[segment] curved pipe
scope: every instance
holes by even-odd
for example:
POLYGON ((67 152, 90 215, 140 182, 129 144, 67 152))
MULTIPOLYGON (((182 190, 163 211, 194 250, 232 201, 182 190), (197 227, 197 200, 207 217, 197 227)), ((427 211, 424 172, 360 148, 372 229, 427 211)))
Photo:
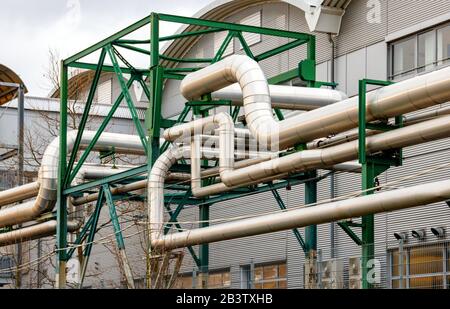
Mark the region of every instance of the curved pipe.
MULTIPOLYGON (((39 190, 36 199, 33 201, 0 210, 0 227, 22 223, 32 220, 44 212, 53 210, 56 200, 59 157, 59 136, 49 144, 44 153, 38 175, 39 190)), ((109 148, 113 146, 123 150, 126 153, 136 153, 143 152, 143 148, 138 136, 110 133, 105 132, 101 136, 96 144, 95 149, 103 148, 101 149, 109 148)), ((72 131, 67 134, 67 149, 69 153, 72 149, 77 135, 77 131, 72 131)), ((81 141, 81 145, 88 145, 97 132, 90 131, 84 131, 81 141)))
MULTIPOLYGON (((21 241, 38 239, 41 238, 54 235, 56 234, 57 224, 57 220, 52 220, 46 222, 22 228, 8 232, 0 234, 0 246, 10 245, 21 241)), ((73 221, 67 221, 67 227, 69 232, 75 232, 81 227, 82 221, 75 220, 73 221)))
MULTIPOLYGON (((272 108, 277 108, 289 110, 298 110, 309 111, 335 103, 344 100, 348 98, 346 94, 340 91, 327 89, 276 85, 269 85, 269 89, 272 108)), ((243 106, 243 95, 241 87, 237 83, 220 90, 216 91, 211 94, 213 99, 226 100, 231 100, 232 104, 236 106, 243 106)))
MULTIPOLYGON (((248 126, 253 135, 261 143, 269 147, 266 149, 280 150, 303 142, 307 142, 317 138, 336 134, 354 128, 358 126, 358 96, 305 113, 304 113, 280 122, 275 121, 272 114, 272 108, 269 88, 263 72, 257 62, 246 56, 234 55, 212 65, 188 75, 181 84, 181 92, 186 99, 191 100, 197 99, 204 95, 238 82, 242 90, 245 115, 248 126)), ((366 121, 370 122, 379 119, 385 119, 450 101, 450 67, 449 67, 388 86, 371 92, 367 94, 367 104, 366 121)))
POLYGON ((189 246, 233 239, 274 232, 331 222, 373 214, 425 205, 450 199, 450 180, 432 183, 350 199, 309 207, 230 222, 212 226, 167 235, 158 239, 151 239, 152 248, 169 250, 189 246))

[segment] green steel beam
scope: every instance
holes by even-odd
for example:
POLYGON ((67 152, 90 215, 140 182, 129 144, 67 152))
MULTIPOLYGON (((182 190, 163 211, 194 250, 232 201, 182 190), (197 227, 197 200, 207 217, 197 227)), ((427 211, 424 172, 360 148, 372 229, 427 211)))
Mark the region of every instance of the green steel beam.
POLYGON ((296 40, 286 44, 273 49, 256 56, 255 60, 259 62, 266 59, 284 52, 296 47, 304 44, 308 42, 308 40, 296 40))
POLYGON ((357 245, 362 245, 363 243, 363 242, 359 237, 349 226, 349 225, 344 222, 339 222, 338 225, 357 245))
POLYGON ((300 76, 300 73, 298 68, 278 75, 268 79, 268 83, 274 85, 282 84, 286 82, 290 81, 300 76))
POLYGON ((63 192, 64 190, 64 179, 66 178, 67 168, 67 118, 68 86, 68 68, 62 60, 61 64, 60 85, 60 124, 59 133, 60 137, 59 142, 59 154, 58 177, 57 200, 57 226, 56 247, 57 251, 56 258, 56 272, 58 280, 57 284, 58 288, 65 288, 66 280, 65 269, 67 258, 66 254, 67 240, 67 201, 63 192))
POLYGON ((112 46, 110 45, 105 47, 107 52, 109 55, 114 67, 117 78, 121 87, 121 90, 124 95, 125 100, 127 104, 141 142, 143 146, 147 155, 148 148, 147 150, 147 138, 145 133, 142 127, 141 122, 137 113, 134 103, 128 90, 128 86, 125 81, 125 79, 119 65, 112 46))
MULTIPOLYGON (((124 98, 124 93, 122 92, 118 97, 115 102, 112 106, 108 114, 104 119, 102 123, 98 129, 92 140, 79 159, 77 164, 71 173, 70 180, 66 183, 70 184, 73 180, 77 174, 94 147, 101 135, 104 131, 124 98)), ((132 76, 127 84, 128 89, 133 83, 136 77, 132 76)))
POLYGON ((89 234, 87 237, 87 243, 83 255, 84 256, 82 268, 80 278, 79 288, 82 288, 90 255, 92 250, 93 243, 95 236, 98 223, 100 217, 101 209, 103 205, 104 194, 103 189, 100 189, 99 195, 93 216, 93 220, 91 226, 89 230, 89 234))
MULTIPOLYGON (((198 267, 200 267, 201 263, 194 250, 191 246, 188 246, 187 248, 191 255, 193 259, 197 266, 198 267)), ((178 232, 180 232, 184 231, 184 230, 178 222, 175 219, 174 224, 176 227, 178 232)), ((173 213, 169 206, 169 205, 166 204, 165 206, 168 212, 171 217, 173 216, 173 213)))
MULTIPOLYGON (((184 122, 187 116, 191 110, 191 107, 186 105, 183 109, 183 110, 180 114, 176 122, 176 124, 180 124, 180 123, 184 122)), ((168 148, 170 144, 168 141, 165 141, 162 146, 161 149, 161 153, 165 152, 168 148)))
POLYGON ((226 49, 235 36, 235 33, 231 31, 228 34, 221 45, 214 58, 213 59, 213 63, 217 62, 221 60, 224 53, 225 53, 226 49))
MULTIPOLYGON (((305 254, 307 253, 306 246, 305 242, 300 232, 297 228, 293 228, 295 229, 292 229, 293 233, 296 238, 298 242, 305 254)), ((280 195, 276 189, 274 189, 273 188, 272 193, 279 206, 281 210, 287 210, 287 208, 284 203, 283 200, 280 195)), ((269 184, 270 187, 274 186, 271 184, 269 184)))
POLYGON ((87 56, 100 49, 133 32, 137 30, 150 23, 150 16, 148 16, 131 25, 114 34, 107 38, 99 42, 67 59, 64 62, 65 65, 68 65, 78 60, 87 56))
MULTIPOLYGON (((305 227, 305 238, 306 248, 309 255, 311 258, 311 254, 314 256, 317 250, 317 226, 315 225, 305 227)), ((317 180, 310 180, 305 183, 305 205, 313 204, 317 203, 317 180)), ((317 171, 312 171, 307 173, 309 178, 317 178, 317 171)))
POLYGON ((170 219, 166 225, 164 229, 164 234, 166 235, 169 231, 174 222, 176 222, 179 215, 183 209, 186 204, 188 200, 192 195, 191 190, 189 190, 185 193, 184 193, 181 201, 178 205, 176 209, 170 217, 170 219))
POLYGON ((164 72, 171 73, 189 73, 199 71, 197 70, 203 69, 199 67, 197 68, 172 68, 164 69, 164 72))
POLYGON ((102 68, 105 60, 106 54, 106 50, 102 49, 99 59, 97 67, 89 92, 85 105, 83 114, 79 124, 77 134, 72 151, 67 168, 68 172, 64 181, 64 185, 67 186, 67 182, 70 177, 70 172, 72 169, 75 162, 81 141, 84 130, 89 117, 90 110, 92 105, 97 88, 98 82, 100 78, 102 72, 102 68))
POLYGON ((247 56, 251 58, 256 60, 257 61, 254 55, 246 41, 241 32, 237 32, 235 36, 238 38, 247 56))
POLYGON ((202 59, 196 58, 184 58, 186 59, 180 58, 171 57, 161 54, 160 53, 160 58, 167 61, 179 63, 210 63, 214 60, 211 58, 206 58, 202 59))
POLYGON ((125 39, 120 39, 118 40, 117 40, 113 43, 128 44, 138 44, 136 45, 143 44, 150 44, 150 40, 143 40, 125 39))
POLYGON ((289 31, 272 29, 270 28, 259 27, 229 23, 225 22, 221 22, 209 20, 178 16, 166 14, 159 14, 160 20, 170 22, 193 25, 209 27, 213 27, 225 30, 232 31, 239 31, 252 33, 256 33, 264 35, 306 40, 310 39, 312 35, 301 33, 289 31))
MULTIPOLYGON (((203 273, 207 273, 209 270, 209 244, 205 243, 207 244, 201 244, 199 247, 199 258, 200 262, 199 271, 203 273)), ((199 205, 199 210, 200 228, 205 228, 209 226, 210 214, 210 204, 199 205)))
POLYGON ((166 71, 163 75, 164 80, 165 79, 182 80, 186 77, 186 75, 180 74, 170 73, 166 73, 166 71))
POLYGON ((185 32, 178 34, 162 37, 160 38, 160 42, 164 41, 168 41, 180 39, 192 36, 198 36, 206 34, 224 31, 223 29, 215 28, 209 28, 211 29, 198 30, 200 31, 185 32))
POLYGON ((93 188, 101 186, 105 184, 112 184, 120 182, 120 181, 134 176, 143 174, 147 172, 147 164, 139 167, 135 168, 119 173, 93 181, 85 183, 65 189, 63 193, 67 196, 68 195, 73 195, 77 193, 81 193, 93 188))
POLYGON ((117 244, 119 250, 125 249, 125 246, 118 217, 112 195, 110 190, 109 185, 105 184, 102 187, 102 191, 104 192, 106 203, 108 204, 110 217, 112 222, 117 244))
MULTIPOLYGON (((89 70, 94 70, 94 72, 97 68, 97 65, 95 64, 86 63, 82 62, 74 62, 67 66, 74 68, 77 68, 89 70)), ((106 72, 115 73, 114 67, 112 66, 107 65, 103 65, 102 70, 102 72, 106 72)), ((125 67, 121 67, 122 72, 126 74, 132 74, 136 72, 134 71, 125 67)), ((149 74, 148 70, 140 69, 136 69, 136 71, 140 74, 144 76, 148 76, 149 74)))
POLYGON ((73 247, 69 250, 67 255, 68 259, 70 259, 77 248, 75 247, 82 243, 88 235, 87 232, 91 227, 92 224, 94 220, 94 215, 91 215, 88 220, 83 227, 83 228, 78 235, 77 238, 73 244, 73 247))
POLYGON ((149 55, 150 55, 150 51, 140 48, 126 44, 120 43, 114 43, 114 45, 120 47, 133 51, 135 51, 142 54, 149 55))

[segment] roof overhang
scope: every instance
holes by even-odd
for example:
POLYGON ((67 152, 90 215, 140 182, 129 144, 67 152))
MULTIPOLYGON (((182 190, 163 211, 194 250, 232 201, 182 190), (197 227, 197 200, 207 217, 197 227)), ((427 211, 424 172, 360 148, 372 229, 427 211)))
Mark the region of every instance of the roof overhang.
POLYGON ((6 104, 13 99, 16 95, 19 85, 22 85, 24 88, 24 93, 27 93, 27 89, 23 82, 17 74, 6 66, 0 64, 0 82, 3 84, 0 84, 0 105, 6 104))

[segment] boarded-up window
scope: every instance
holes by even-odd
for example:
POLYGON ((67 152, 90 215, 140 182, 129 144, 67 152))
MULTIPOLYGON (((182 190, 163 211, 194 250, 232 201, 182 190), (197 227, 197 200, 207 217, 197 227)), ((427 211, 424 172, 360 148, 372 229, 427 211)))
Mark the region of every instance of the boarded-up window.
POLYGON ((98 103, 105 104, 111 104, 112 102, 112 80, 110 79, 99 84, 97 92, 98 94, 98 103))
MULTIPOLYGON (((240 24, 245 25, 259 27, 263 26, 262 25, 262 13, 263 12, 259 11, 257 12, 244 18, 240 21, 240 24)), ((258 43, 262 40, 261 34, 244 32, 243 36, 248 46, 251 46, 258 43)), ((240 46, 240 50, 244 47, 240 46)))

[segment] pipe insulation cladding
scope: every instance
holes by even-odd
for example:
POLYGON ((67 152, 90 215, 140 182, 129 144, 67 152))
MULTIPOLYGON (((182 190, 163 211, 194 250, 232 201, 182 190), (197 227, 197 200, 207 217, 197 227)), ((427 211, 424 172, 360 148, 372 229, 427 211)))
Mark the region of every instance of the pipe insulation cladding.
POLYGON ((359 217, 366 215, 409 208, 444 201, 450 199, 450 180, 437 182, 360 197, 292 210, 224 223, 212 226, 167 235, 157 239, 151 239, 152 248, 168 250, 202 244, 251 236, 286 230, 359 217))
MULTIPOLYGON (((264 73, 257 62, 247 56, 234 55, 186 76, 181 85, 181 93, 188 100, 195 100, 208 93, 212 93, 237 82, 241 86, 246 121, 251 132, 258 142, 267 145, 267 149, 277 151, 318 138, 333 135, 354 128, 358 126, 358 97, 354 97, 307 112, 279 122, 273 118, 270 90, 264 73)), ((450 101, 450 67, 448 67, 375 90, 367 94, 367 101, 366 122, 386 119, 450 101)))

